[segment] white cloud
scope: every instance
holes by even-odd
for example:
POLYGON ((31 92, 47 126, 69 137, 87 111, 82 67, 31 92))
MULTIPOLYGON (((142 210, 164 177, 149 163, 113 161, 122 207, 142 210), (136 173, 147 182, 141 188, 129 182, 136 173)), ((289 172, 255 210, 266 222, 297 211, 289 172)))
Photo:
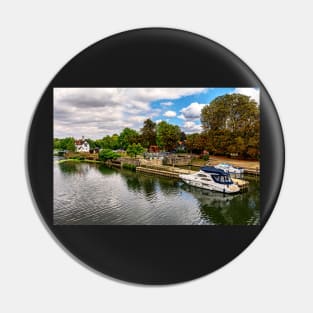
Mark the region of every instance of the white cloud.
POLYGON ((259 88, 236 88, 234 92, 235 93, 237 93, 245 95, 250 97, 256 101, 259 105, 260 99, 260 92, 259 88))
MULTIPOLYGON (((150 103, 157 100, 164 101, 168 107, 172 100, 185 96, 205 92, 206 88, 54 88, 54 136, 62 138, 68 136, 80 137, 83 135, 94 139, 120 132, 124 127, 130 127, 139 130, 142 126, 142 122, 147 118, 151 118, 159 116, 161 112, 160 108, 151 108, 150 103)), ((172 110, 175 114, 169 113, 172 117, 177 115, 172 110)))
POLYGON ((196 94, 203 92, 207 90, 206 88, 123 88, 127 90, 126 91, 125 93, 131 96, 135 96, 135 98, 139 99, 139 100, 148 102, 158 100, 172 100, 177 99, 183 96, 191 95, 196 94))
POLYGON ((202 108, 206 105, 195 102, 193 102, 188 106, 184 108, 179 112, 183 113, 178 117, 184 120, 192 120, 199 119, 200 117, 202 108))
POLYGON ((185 116, 182 114, 181 114, 177 116, 179 119, 186 120, 185 116))
POLYGON ((161 102, 160 105, 165 106, 172 106, 174 103, 170 101, 166 102, 161 102))
POLYGON ((184 123, 181 128, 182 130, 183 131, 188 134, 189 133, 193 133, 197 132, 198 133, 202 131, 202 129, 201 125, 194 123, 196 122, 191 121, 188 121, 184 122, 184 123))
POLYGON ((176 112, 174 111, 168 110, 170 111, 166 111, 163 115, 163 116, 170 117, 175 117, 176 116, 176 112))

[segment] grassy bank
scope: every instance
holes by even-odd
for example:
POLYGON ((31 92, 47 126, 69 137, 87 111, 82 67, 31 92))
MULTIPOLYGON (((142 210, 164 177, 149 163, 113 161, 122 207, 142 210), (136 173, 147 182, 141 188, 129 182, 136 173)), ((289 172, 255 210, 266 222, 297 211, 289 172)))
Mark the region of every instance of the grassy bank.
POLYGON ((85 159, 79 160, 81 159, 74 159, 68 158, 70 159, 63 159, 58 161, 58 163, 74 162, 79 163, 83 162, 84 163, 104 163, 101 161, 93 160, 85 159))

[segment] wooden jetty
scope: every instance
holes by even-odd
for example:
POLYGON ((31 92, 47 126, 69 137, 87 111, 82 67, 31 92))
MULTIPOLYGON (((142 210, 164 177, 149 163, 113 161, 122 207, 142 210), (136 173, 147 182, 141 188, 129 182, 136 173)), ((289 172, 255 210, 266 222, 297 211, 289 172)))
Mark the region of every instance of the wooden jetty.
POLYGON ((149 174, 175 178, 179 178, 179 174, 191 174, 195 171, 183 169, 175 167, 162 165, 158 166, 146 166, 142 165, 136 167, 136 171, 149 174))
POLYGON ((175 178, 179 178, 179 173, 166 171, 151 168, 143 167, 136 167, 136 171, 139 172, 146 173, 154 175, 158 175, 162 176, 175 178))
MULTIPOLYGON (((142 166, 138 166, 135 171, 152 175, 156 175, 174 178, 179 178, 179 174, 192 174, 197 172, 195 171, 178 168, 174 168, 170 166, 159 166, 151 167, 142 166)), ((237 178, 232 178, 233 181, 240 189, 242 191, 246 190, 248 188, 249 182, 245 180, 237 178)))

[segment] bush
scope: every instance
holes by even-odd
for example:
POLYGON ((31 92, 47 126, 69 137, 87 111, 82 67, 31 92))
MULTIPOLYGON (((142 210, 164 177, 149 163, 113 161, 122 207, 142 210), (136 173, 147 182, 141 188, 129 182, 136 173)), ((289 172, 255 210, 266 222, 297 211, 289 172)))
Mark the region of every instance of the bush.
POLYGON ((144 149, 139 142, 138 144, 133 143, 133 144, 128 146, 127 150, 127 154, 131 156, 131 157, 135 157, 139 154, 143 153, 144 151, 144 149))
POLYGON ((202 158, 203 160, 208 161, 209 159, 209 155, 205 154, 207 155, 203 155, 202 158))
POLYGON ((134 171, 136 170, 136 166, 132 164, 126 163, 124 163, 122 167, 124 168, 122 169, 128 169, 134 171))
POLYGON ((119 157, 120 156, 119 154, 115 152, 110 149, 102 149, 99 153, 99 158, 100 160, 105 161, 115 159, 119 157))

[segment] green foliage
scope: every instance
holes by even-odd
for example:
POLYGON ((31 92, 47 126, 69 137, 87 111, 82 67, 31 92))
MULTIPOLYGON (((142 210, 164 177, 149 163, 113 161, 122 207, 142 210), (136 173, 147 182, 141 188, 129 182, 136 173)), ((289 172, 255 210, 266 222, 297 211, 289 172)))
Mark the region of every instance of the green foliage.
POLYGON ((61 148, 61 140, 57 138, 54 138, 53 141, 53 148, 57 150, 60 150, 61 148))
POLYGON ((73 137, 67 137, 63 139, 54 138, 54 142, 53 140, 54 145, 54 149, 62 150, 75 151, 75 141, 73 137))
POLYGON ((200 153, 204 150, 205 144, 205 139, 203 135, 201 134, 196 133, 188 135, 187 136, 185 144, 187 149, 187 150, 193 153, 200 153))
POLYGON ((123 162, 123 167, 124 169, 128 169, 134 171, 136 170, 136 166, 134 164, 124 163, 123 162))
POLYGON ((85 140, 88 142, 90 149, 92 149, 96 148, 96 146, 95 141, 89 138, 85 140))
MULTIPOLYGON (((145 119, 139 134, 136 130, 129 128, 124 128, 120 134, 108 135, 98 140, 87 139, 91 149, 97 147, 101 148, 100 157, 101 160, 115 159, 119 155, 112 151, 121 148, 127 151, 128 154, 135 157, 144 151, 144 149, 156 144, 162 149, 169 151, 176 149, 180 149, 181 153, 185 151, 184 146, 189 152, 196 153, 201 153, 204 149, 213 154, 227 155, 236 154, 240 157, 258 159, 260 155, 260 112, 257 103, 249 97, 241 94, 228 94, 214 99, 210 104, 203 107, 201 114, 201 120, 203 128, 203 132, 186 135, 177 125, 173 125, 163 121, 157 124, 150 119, 145 119)), ((54 150, 64 150, 75 151, 75 142, 73 137, 68 137, 63 139, 54 138, 53 143, 54 150)))
POLYGON ((140 131, 141 131, 141 142, 143 146, 143 147, 147 148, 151 146, 152 145, 156 145, 156 123, 154 123, 151 119, 147 119, 146 121, 145 119, 143 126, 140 131))
POLYGON ((119 154, 115 152, 110 149, 102 149, 99 153, 99 158, 101 161, 105 161, 115 159, 119 157, 119 154))
POLYGON ((137 131, 133 129, 129 128, 124 128, 122 132, 120 133, 119 138, 119 143, 122 149, 127 149, 128 146, 139 141, 139 135, 137 131))
POLYGON ((207 154, 206 154, 202 156, 202 159, 206 161, 210 160, 209 159, 209 155, 207 154))
POLYGON ((241 94, 230 94, 218 97, 211 102, 210 105, 204 106, 201 113, 201 120, 206 138, 206 147, 212 154, 219 154, 228 155, 232 153, 238 153, 240 157, 259 158, 260 116, 260 112, 257 103, 249 97, 241 94))
POLYGON ((180 141, 184 141, 188 138, 187 137, 185 133, 186 132, 181 132, 180 135, 180 141))
POLYGON ((140 143, 136 144, 134 143, 130 145, 129 145, 126 151, 128 155, 132 156, 130 157, 135 157, 139 154, 143 153, 145 149, 142 147, 140 143))
POLYGON ((102 139, 98 139, 94 141, 96 147, 100 148, 104 148, 103 145, 103 140, 102 139))
POLYGON ((178 125, 172 125, 164 121, 161 121, 157 126, 157 138, 156 136, 158 146, 168 151, 172 150, 176 148, 177 144, 180 139, 181 135, 181 131, 178 125))
POLYGON ((101 140, 96 140, 96 145, 101 148, 107 149, 111 149, 114 150, 120 148, 119 140, 119 136, 116 134, 114 134, 111 136, 108 135, 102 138, 104 139, 101 140))

